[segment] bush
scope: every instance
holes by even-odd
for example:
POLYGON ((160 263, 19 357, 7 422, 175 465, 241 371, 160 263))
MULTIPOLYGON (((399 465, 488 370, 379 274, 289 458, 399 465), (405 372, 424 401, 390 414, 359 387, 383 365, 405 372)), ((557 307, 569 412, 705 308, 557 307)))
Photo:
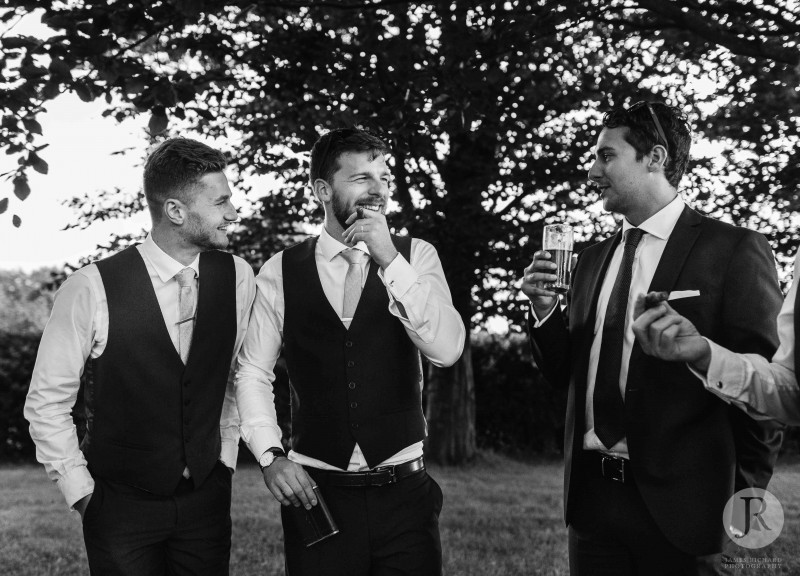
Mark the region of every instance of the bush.
POLYGON ((25 458, 30 459, 35 453, 35 448, 28 431, 28 424, 23 415, 23 408, 31 377, 41 336, 37 334, 11 334, 0 330, 0 452, 4 460, 25 458))
POLYGON ((526 334, 513 333, 503 336, 482 332, 472 337, 472 354, 476 396, 476 429, 479 446, 509 453, 561 453, 563 446, 564 420, 566 401, 566 390, 555 389, 542 376, 533 361, 526 334))
MULTIPOLYGON (((476 429, 479 446, 511 454, 556 454, 562 451, 567 390, 554 389, 541 375, 532 359, 526 335, 513 333, 503 336, 481 332, 472 336, 472 353, 476 399, 476 429)), ((34 459, 35 448, 28 431, 28 425, 23 416, 23 408, 40 340, 40 334, 11 334, 0 331, 0 455, 3 461, 11 459, 34 459)), ((283 364, 276 367, 275 391, 278 417, 286 441, 290 432, 290 396, 287 376, 283 364)), ((788 428, 783 447, 783 452, 800 453, 800 428, 788 428)), ((79 438, 84 431, 82 397, 80 392, 74 412, 79 438)), ((243 445, 240 454, 247 462, 251 458, 243 445)))

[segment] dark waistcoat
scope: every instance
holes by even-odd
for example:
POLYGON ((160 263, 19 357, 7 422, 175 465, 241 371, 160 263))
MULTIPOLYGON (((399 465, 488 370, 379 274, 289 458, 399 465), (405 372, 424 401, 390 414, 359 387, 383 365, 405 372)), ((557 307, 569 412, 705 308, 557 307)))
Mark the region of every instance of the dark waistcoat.
MULTIPOLYGON (((321 284, 314 257, 316 237, 285 250, 283 257, 283 287, 285 300, 284 347, 292 390, 292 448, 298 452, 338 467, 346 469, 357 441, 369 466, 373 467, 411 444, 423 440, 426 434, 426 425, 421 406, 422 375, 419 352, 408 336, 401 322, 388 311, 389 299, 386 289, 377 274, 378 265, 371 261, 366 282, 350 327, 346 329, 327 299, 321 284)), ((392 237, 399 252, 409 261, 411 240, 407 237, 392 237)))
POLYGON ((212 250, 201 254, 197 314, 188 361, 185 366, 171 340, 143 259, 134 246, 97 263, 108 302, 109 325, 107 345, 99 358, 88 361, 90 376, 85 390, 87 430, 81 446, 93 475, 128 484, 157 494, 168 495, 174 492, 185 466, 189 467, 195 487, 203 482, 219 458, 221 445, 219 423, 237 330, 235 265, 231 254, 212 250))

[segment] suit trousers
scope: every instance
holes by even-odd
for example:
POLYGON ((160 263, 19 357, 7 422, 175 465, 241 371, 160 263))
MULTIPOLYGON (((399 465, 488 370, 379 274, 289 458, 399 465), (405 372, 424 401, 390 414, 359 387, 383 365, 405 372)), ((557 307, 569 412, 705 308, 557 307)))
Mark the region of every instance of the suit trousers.
POLYGON ((229 572, 231 540, 231 472, 222 462, 218 462, 212 472, 201 486, 195 488, 191 480, 182 478, 173 496, 161 496, 121 483, 95 478, 95 490, 84 515, 83 530, 90 570, 92 576, 226 576, 229 572))
POLYGON ((579 484, 571 497, 576 498, 569 528, 569 560, 571 576, 687 576, 697 574, 696 558, 678 549, 668 541, 647 509, 634 480, 624 483, 608 478, 587 476, 584 471, 578 478, 579 484))
POLYGON ((424 469, 387 486, 347 487, 325 485, 324 475, 316 474, 314 469, 306 469, 317 484, 340 531, 336 535, 306 548, 301 540, 292 516, 286 508, 282 508, 282 516, 287 576, 441 576, 441 548, 438 521, 443 501, 442 490, 424 469))

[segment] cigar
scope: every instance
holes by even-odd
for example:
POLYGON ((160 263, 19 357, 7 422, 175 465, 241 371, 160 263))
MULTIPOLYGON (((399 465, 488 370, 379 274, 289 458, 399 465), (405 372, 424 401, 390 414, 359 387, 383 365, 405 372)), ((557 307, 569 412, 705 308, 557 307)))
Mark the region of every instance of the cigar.
POLYGON ((645 297, 645 309, 649 309, 656 306, 662 302, 668 301, 669 293, 665 291, 660 291, 658 292, 652 292, 648 293, 645 297))

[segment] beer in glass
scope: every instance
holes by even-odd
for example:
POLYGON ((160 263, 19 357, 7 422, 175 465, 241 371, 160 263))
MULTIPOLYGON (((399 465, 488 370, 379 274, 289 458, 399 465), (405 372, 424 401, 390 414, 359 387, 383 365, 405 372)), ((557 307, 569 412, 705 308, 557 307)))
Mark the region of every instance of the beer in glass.
POLYGON ((556 282, 550 282, 545 284, 545 288, 559 294, 566 294, 570 285, 571 266, 573 247, 573 228, 565 224, 544 225, 543 238, 543 249, 551 254, 553 261, 556 265, 555 275, 557 276, 556 282))

